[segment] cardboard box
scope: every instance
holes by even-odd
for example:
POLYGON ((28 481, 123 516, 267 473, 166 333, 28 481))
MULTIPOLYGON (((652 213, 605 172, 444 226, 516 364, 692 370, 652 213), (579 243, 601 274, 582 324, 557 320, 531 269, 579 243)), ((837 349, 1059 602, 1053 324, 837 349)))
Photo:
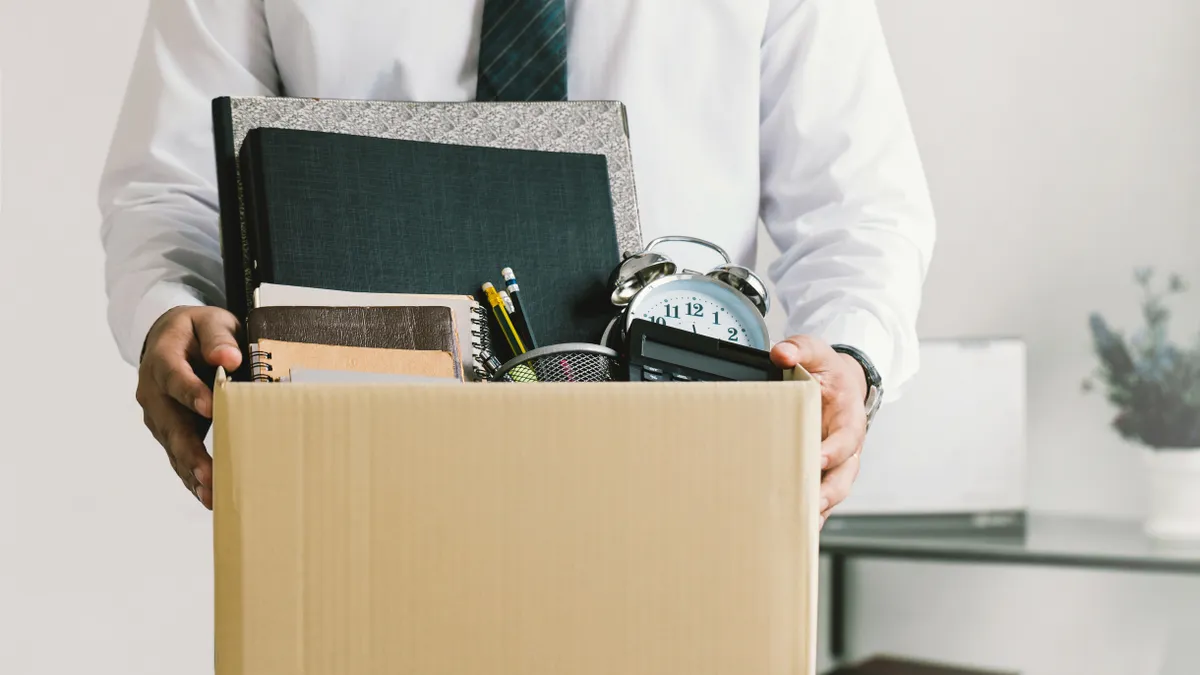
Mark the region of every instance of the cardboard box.
POLYGON ((218 375, 214 422, 215 654, 217 675, 717 675, 810 675, 815 672, 820 419, 819 384, 800 371, 782 383, 432 384, 316 384, 232 382, 218 375))

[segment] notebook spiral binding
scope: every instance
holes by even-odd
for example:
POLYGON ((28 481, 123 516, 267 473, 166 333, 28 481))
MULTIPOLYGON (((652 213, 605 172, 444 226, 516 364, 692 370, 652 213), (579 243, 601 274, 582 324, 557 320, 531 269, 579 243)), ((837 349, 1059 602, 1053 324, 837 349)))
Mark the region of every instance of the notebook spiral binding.
POLYGON ((490 373, 485 365, 489 360, 495 360, 491 352, 491 347, 489 323, 490 318, 486 309, 480 304, 475 304, 471 309, 473 315, 471 319, 473 326, 471 330, 473 340, 472 344, 473 368, 475 379, 479 381, 487 381, 490 377, 490 373))
POLYGON ((250 367, 251 381, 258 382, 271 382, 276 380, 270 374, 273 369, 270 359, 273 357, 270 352, 258 349, 256 344, 251 346, 250 353, 250 367))

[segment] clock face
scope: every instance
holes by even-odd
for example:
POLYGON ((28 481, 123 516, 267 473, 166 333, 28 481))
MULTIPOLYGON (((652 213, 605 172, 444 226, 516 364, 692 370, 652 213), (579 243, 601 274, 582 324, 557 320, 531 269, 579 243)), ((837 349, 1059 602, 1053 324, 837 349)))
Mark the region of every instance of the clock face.
POLYGON ((750 303, 735 290, 723 284, 703 278, 669 277, 656 281, 645 288, 630 308, 630 319, 638 318, 705 336, 761 349, 765 348, 766 337, 760 314, 750 303))

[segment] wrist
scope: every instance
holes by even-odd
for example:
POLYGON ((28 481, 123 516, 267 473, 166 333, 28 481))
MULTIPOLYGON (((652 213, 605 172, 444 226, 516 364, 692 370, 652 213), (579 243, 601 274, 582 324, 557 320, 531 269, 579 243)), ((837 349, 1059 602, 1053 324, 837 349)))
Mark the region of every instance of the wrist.
POLYGON ((852 379, 855 384, 855 391, 858 392, 860 399, 865 401, 868 395, 870 387, 869 377, 861 363, 852 356, 846 353, 838 352, 837 357, 843 361, 851 372, 855 373, 859 376, 852 379))
POLYGON ((138 302, 132 314, 132 320, 118 342, 122 355, 127 362, 135 366, 140 365, 145 350, 151 347, 151 332, 163 321, 166 314, 177 307, 196 306, 203 306, 207 304, 198 290, 177 282, 161 282, 151 287, 138 302))
POLYGON ((863 398, 867 411, 867 423, 869 427, 881 403, 883 388, 881 377, 871 360, 861 350, 848 345, 836 344, 831 347, 842 357, 850 359, 855 362, 863 376, 863 381, 865 385, 863 398))
POLYGON ((169 320, 171 316, 180 310, 191 305, 175 305, 162 312, 150 325, 142 341, 138 359, 138 365, 145 357, 146 351, 151 341, 164 323, 169 320))

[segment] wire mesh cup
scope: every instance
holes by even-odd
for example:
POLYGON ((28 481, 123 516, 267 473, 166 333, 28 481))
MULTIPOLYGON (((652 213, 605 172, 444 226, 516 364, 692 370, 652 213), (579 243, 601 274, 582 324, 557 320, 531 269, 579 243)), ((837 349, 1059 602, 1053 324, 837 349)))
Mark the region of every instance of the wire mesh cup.
POLYGON ((565 343, 533 349, 504 363, 491 379, 497 382, 609 382, 617 379, 619 358, 614 350, 598 345, 586 343, 565 343))

